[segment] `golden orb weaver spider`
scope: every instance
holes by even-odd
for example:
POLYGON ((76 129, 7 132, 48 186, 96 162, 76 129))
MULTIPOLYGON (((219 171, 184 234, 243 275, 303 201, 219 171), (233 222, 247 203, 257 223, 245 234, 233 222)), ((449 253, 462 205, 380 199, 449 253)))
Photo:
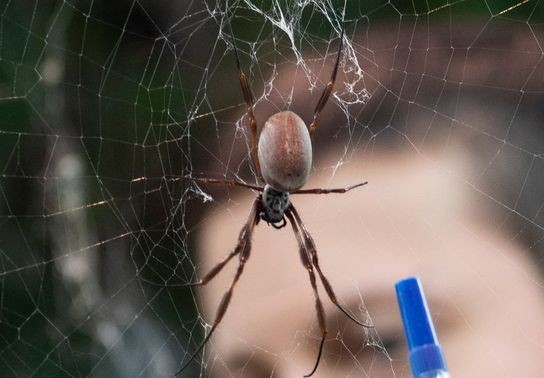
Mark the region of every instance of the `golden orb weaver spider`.
POLYGON ((245 74, 241 67, 235 40, 232 35, 233 43, 240 84, 247 109, 251 134, 251 159, 260 180, 265 186, 247 184, 236 180, 205 178, 189 178, 191 180, 207 184, 218 184, 244 187, 260 192, 254 200, 249 216, 239 235, 237 245, 229 255, 215 266, 201 280, 186 286, 198 286, 205 285, 215 277, 233 257, 239 255, 239 265, 228 289, 225 293, 218 307, 212 327, 196 350, 178 371, 177 375, 184 371, 200 352, 208 341, 223 318, 228 308, 234 288, 242 274, 250 255, 252 234, 255 226, 262 220, 277 229, 283 228, 289 221, 296 237, 299 248, 299 254, 303 265, 308 272, 315 299, 315 303, 318 321, 322 336, 315 364, 311 372, 304 377, 309 377, 315 373, 320 362, 327 333, 325 314, 317 288, 315 269, 328 296, 335 306, 354 322, 363 327, 373 327, 360 322, 347 312, 339 303, 332 286, 321 270, 314 241, 289 198, 290 194, 315 194, 344 193, 366 184, 362 182, 345 188, 331 189, 300 189, 308 180, 312 164, 312 151, 311 138, 318 126, 321 112, 325 106, 331 94, 336 78, 340 60, 345 29, 342 29, 339 46, 332 75, 321 96, 314 111, 313 119, 308 128, 298 115, 290 111, 282 111, 271 116, 265 123, 259 135, 254 109, 254 99, 245 74))

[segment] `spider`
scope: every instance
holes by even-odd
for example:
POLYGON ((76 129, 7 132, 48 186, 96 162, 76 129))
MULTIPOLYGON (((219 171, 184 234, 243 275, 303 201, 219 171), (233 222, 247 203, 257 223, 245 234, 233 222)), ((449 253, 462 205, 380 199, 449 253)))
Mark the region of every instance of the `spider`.
POLYGON ((239 259, 238 267, 229 288, 225 293, 218 307, 212 327, 198 348, 175 375, 179 375, 191 363, 204 347, 222 320, 228 308, 235 287, 250 256, 252 234, 255 226, 262 220, 276 229, 284 228, 289 220, 296 237, 303 266, 308 272, 315 299, 315 304, 319 326, 322 336, 315 364, 311 372, 303 377, 310 377, 317 370, 321 357, 327 332, 324 308, 318 293, 315 272, 316 271, 329 298, 338 309, 354 322, 363 327, 372 328, 372 326, 361 323, 346 311, 339 303, 332 287, 320 268, 315 243, 290 199, 290 194, 315 194, 344 193, 366 184, 362 182, 345 188, 333 189, 300 189, 308 180, 312 163, 312 149, 311 138, 318 126, 321 113, 331 95, 337 74, 342 48, 344 33, 342 28, 339 46, 332 75, 321 96, 314 111, 313 119, 308 128, 298 115, 290 111, 283 111, 270 116, 258 136, 257 129, 257 121, 253 111, 254 99, 245 74, 242 70, 234 37, 232 39, 241 88, 246 105, 252 144, 250 153, 253 165, 264 186, 248 184, 231 179, 191 178, 189 179, 206 184, 218 184, 245 187, 259 192, 253 203, 249 216, 238 237, 238 243, 232 252, 224 259, 216 265, 200 280, 187 286, 204 286, 215 277, 232 258, 238 255, 239 259))

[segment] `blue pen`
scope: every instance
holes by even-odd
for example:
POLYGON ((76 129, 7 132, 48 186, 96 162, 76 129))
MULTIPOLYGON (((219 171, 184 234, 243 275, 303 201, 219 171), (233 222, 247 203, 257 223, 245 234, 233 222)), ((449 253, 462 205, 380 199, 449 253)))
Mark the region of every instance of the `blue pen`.
POLYGON ((402 318, 409 349, 409 358, 413 376, 415 378, 448 378, 450 377, 442 350, 438 342, 432 321, 419 278, 412 277, 400 281, 395 285, 402 318))

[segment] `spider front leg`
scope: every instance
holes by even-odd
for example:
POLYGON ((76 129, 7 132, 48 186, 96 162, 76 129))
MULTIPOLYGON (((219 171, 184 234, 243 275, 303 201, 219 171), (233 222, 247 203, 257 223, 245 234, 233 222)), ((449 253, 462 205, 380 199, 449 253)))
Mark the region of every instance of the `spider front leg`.
POLYGON ((218 264, 202 279, 197 283, 192 285, 204 285, 219 273, 232 257, 239 254, 239 264, 237 270, 229 288, 225 293, 218 307, 212 327, 207 335, 197 349, 191 356, 187 362, 175 373, 176 376, 182 373, 186 368, 196 357, 200 352, 208 341, 215 330, 222 320, 228 308, 233 292, 235 286, 243 272, 245 264, 249 258, 251 250, 251 244, 252 234, 255 226, 259 220, 259 211, 261 204, 261 196, 258 196, 254 202, 250 214, 246 223, 242 229, 239 236, 238 243, 234 250, 223 261, 218 264))
POLYGON ((293 216, 292 209, 295 208, 291 205, 288 209, 285 215, 289 219, 296 237, 299 247, 299 252, 302 263, 306 269, 308 271, 312 288, 314 292, 316 310, 318 319, 319 326, 322 332, 322 336, 316 361, 314 367, 310 373, 303 377, 309 377, 313 375, 317 369, 320 361, 327 333, 325 315, 324 309, 318 293, 314 271, 304 242, 301 236, 302 232, 293 216))
POLYGON ((312 263, 315 267, 320 277, 322 283, 330 299, 336 307, 355 323, 365 328, 373 328, 372 325, 365 324, 357 320, 342 307, 339 303, 335 293, 330 283, 323 273, 320 267, 315 243, 302 221, 296 209, 291 205, 289 209, 301 230, 304 243, 310 254, 312 263))

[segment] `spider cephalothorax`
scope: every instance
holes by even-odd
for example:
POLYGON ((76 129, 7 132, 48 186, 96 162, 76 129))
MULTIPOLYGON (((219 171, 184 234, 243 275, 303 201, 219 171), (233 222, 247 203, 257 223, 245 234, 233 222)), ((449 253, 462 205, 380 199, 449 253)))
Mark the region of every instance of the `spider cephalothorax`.
POLYGON ((285 212, 288 208, 290 204, 289 197, 289 193, 275 190, 270 185, 266 184, 263 190, 262 197, 262 203, 264 208, 260 215, 263 220, 277 229, 284 227, 286 225, 285 212))
POLYGON ((239 257, 238 267, 231 284, 220 302, 212 327, 198 348, 176 374, 181 373, 202 349, 220 323, 228 308, 235 286, 242 274, 244 267, 250 256, 253 229, 261 219, 277 229, 285 227, 288 220, 292 227, 299 247, 299 256, 310 277, 310 281, 314 294, 319 326, 322 336, 316 362, 312 370, 306 377, 311 376, 318 367, 327 333, 324 309, 318 293, 315 274, 317 273, 330 300, 351 320, 363 327, 372 327, 360 322, 347 312, 339 303, 331 285, 321 270, 314 241, 290 200, 290 194, 314 194, 343 193, 367 183, 363 182, 345 188, 335 189, 300 189, 306 182, 310 174, 312 163, 312 153, 311 136, 317 128, 321 113, 332 91, 338 68, 342 49, 343 29, 342 31, 336 61, 331 77, 316 106, 312 122, 308 127, 300 117, 291 111, 282 111, 271 116, 265 123, 258 136, 257 121, 253 112, 254 100, 245 75, 241 68, 234 38, 233 42, 240 82, 247 109, 252 140, 251 158, 259 179, 265 185, 253 185, 234 180, 205 178, 190 178, 201 183, 230 185, 245 187, 259 192, 253 203, 249 216, 238 237, 238 243, 232 252, 214 267, 199 281, 191 285, 204 285, 214 278, 235 255, 239 257))

